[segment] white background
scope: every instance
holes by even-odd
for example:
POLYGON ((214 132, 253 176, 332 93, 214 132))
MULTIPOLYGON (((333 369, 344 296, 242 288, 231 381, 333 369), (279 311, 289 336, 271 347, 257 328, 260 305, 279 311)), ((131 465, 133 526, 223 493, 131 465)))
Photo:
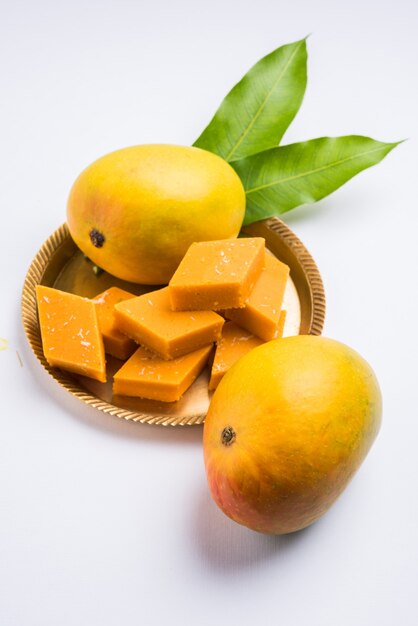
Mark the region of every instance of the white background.
POLYGON ((417 247, 417 11, 415 1, 261 0, 163 1, 26 1, 1 2, 0 27, 0 139, 1 283, 0 336, 9 340, 9 349, 0 353, 0 626, 213 625, 283 624, 287 626, 415 626, 418 622, 418 572, 417 247), (356 477, 328 514, 307 530, 287 537, 266 537, 234 524, 219 511, 208 495, 202 457, 201 428, 165 429, 123 422, 86 407, 52 382, 30 352, 20 323, 20 294, 26 270, 42 242, 65 220, 66 197, 73 180, 86 165, 105 152, 136 143, 157 142, 191 144, 208 122, 224 95, 261 56, 309 33, 309 83, 302 109, 284 138, 286 143, 324 135, 363 134, 388 142, 409 138, 379 165, 363 173, 320 204, 296 210, 283 217, 312 253, 323 275, 328 305, 324 334, 348 343, 370 361, 378 376, 384 396, 384 421, 379 437, 356 477))

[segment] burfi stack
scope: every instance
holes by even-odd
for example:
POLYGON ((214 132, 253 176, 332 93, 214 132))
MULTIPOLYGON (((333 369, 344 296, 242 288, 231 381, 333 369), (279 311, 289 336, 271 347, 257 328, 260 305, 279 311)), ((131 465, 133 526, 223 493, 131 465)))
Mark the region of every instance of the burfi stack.
MULTIPOLYGON (((225 318, 216 312, 244 306, 262 272, 265 261, 265 244, 262 238, 205 242, 192 244, 167 287, 120 303, 115 306, 115 321, 117 328, 142 346, 114 376, 114 393, 118 395, 134 395, 166 401, 177 401, 210 359, 214 344, 221 345, 225 318)), ((218 357, 216 365, 219 377, 221 370, 218 357)))
POLYGON ((114 286, 90 301, 68 293, 58 298, 70 298, 67 308, 78 306, 89 307, 90 323, 89 332, 93 333, 93 327, 99 330, 97 344, 98 365, 93 366, 83 362, 83 350, 69 358, 53 359, 50 355, 66 344, 79 348, 79 337, 72 324, 71 332, 67 332, 66 320, 61 320, 59 346, 48 344, 53 333, 46 315, 45 287, 39 287, 38 302, 45 355, 51 365, 94 377, 101 381, 105 380, 103 350, 125 362, 114 376, 113 391, 115 395, 137 396, 167 402, 177 401, 197 377, 209 361, 211 365, 210 389, 215 389, 224 374, 241 356, 258 345, 282 335, 285 317, 282 305, 289 268, 266 252, 264 238, 243 238, 192 244, 167 287, 139 296, 133 295, 114 286))

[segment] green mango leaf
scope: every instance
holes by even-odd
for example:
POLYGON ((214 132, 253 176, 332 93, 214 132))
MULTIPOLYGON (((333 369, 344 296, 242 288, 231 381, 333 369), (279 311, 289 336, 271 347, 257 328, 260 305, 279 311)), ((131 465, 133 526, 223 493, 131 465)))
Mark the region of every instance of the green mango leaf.
POLYGON ((253 222, 284 213, 298 206, 313 203, 332 193, 359 172, 378 163, 399 143, 383 143, 367 137, 352 135, 339 137, 323 137, 304 142, 278 147, 232 162, 231 165, 239 175, 246 191, 247 203, 244 225, 253 222))
POLYGON ((307 75, 307 60, 306 39, 280 47, 257 62, 243 78, 226 96, 212 120, 194 144, 194 146, 216 153, 227 161, 235 160, 277 146, 301 105, 306 87, 307 75))

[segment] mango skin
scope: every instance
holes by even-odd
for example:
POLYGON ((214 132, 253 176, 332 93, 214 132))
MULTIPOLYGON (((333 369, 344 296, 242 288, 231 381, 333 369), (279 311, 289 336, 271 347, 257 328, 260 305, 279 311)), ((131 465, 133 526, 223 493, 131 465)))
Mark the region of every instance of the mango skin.
POLYGON ((217 155, 194 147, 152 144, 128 147, 103 156, 86 168, 76 180, 70 192, 67 207, 67 221, 71 235, 76 244, 95 264, 117 277, 131 282, 147 284, 164 284, 168 282, 191 243, 201 241, 232 238, 237 236, 243 221, 245 209, 245 193, 241 180, 229 164, 217 155), (105 240, 93 242, 91 236, 93 230, 105 240))
POLYGON ((207 478, 212 497, 225 514, 237 522, 257 531, 270 534, 287 534, 309 526, 326 512, 344 489, 366 456, 380 428, 382 408, 381 393, 374 373, 365 360, 352 349, 334 340, 313 336, 297 336, 272 341, 257 347, 237 362, 225 376, 214 393, 204 425, 203 447, 207 478), (231 430, 223 431, 230 426, 234 434, 231 442, 231 430))

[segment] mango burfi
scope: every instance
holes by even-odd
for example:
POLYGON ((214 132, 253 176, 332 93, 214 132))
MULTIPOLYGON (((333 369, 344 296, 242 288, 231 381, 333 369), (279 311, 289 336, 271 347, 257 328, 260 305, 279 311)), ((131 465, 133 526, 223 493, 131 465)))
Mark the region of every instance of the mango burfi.
POLYGON ((143 346, 156 353, 164 359, 172 359, 183 355, 214 342, 220 338, 224 319, 214 311, 197 311, 175 312, 171 311, 168 287, 154 291, 120 303, 115 306, 115 316, 117 327, 124 333, 143 346))
POLYGON ((268 253, 265 259, 265 266, 258 279, 252 291, 244 308, 225 310, 224 314, 226 318, 231 320, 265 341, 271 340, 282 336, 285 319, 285 313, 281 311, 285 290, 289 275, 289 267, 268 253))
POLYGON ((96 307, 91 300, 72 294, 44 286, 38 285, 36 289, 39 320, 44 354, 47 361, 51 366, 60 368, 95 379, 102 382, 106 382, 105 359, 103 340, 99 328, 96 307))
POLYGON ((264 266, 265 254, 265 242, 263 238, 247 238, 193 243, 188 250, 169 283, 169 290, 172 309, 177 311, 186 310, 219 310, 244 306, 264 266))
POLYGON ((229 321, 223 327, 221 340, 217 345, 214 359, 211 371, 211 375, 209 383, 209 389, 214 390, 218 385, 222 378, 232 365, 248 352, 254 348, 264 343, 261 339, 253 335, 237 325, 233 322, 229 321))
POLYGON ((163 359, 141 347, 137 350, 114 376, 113 394, 139 397, 166 402, 174 402, 180 399, 185 392, 199 375, 205 366, 213 346, 206 346, 188 354, 169 361, 163 359))
POLYGON ((114 306, 119 303, 128 299, 135 297, 136 295, 114 286, 96 296, 93 301, 96 306, 99 328, 103 336, 105 352, 124 361, 137 349, 136 343, 131 339, 119 331, 115 324, 115 319, 114 306))

